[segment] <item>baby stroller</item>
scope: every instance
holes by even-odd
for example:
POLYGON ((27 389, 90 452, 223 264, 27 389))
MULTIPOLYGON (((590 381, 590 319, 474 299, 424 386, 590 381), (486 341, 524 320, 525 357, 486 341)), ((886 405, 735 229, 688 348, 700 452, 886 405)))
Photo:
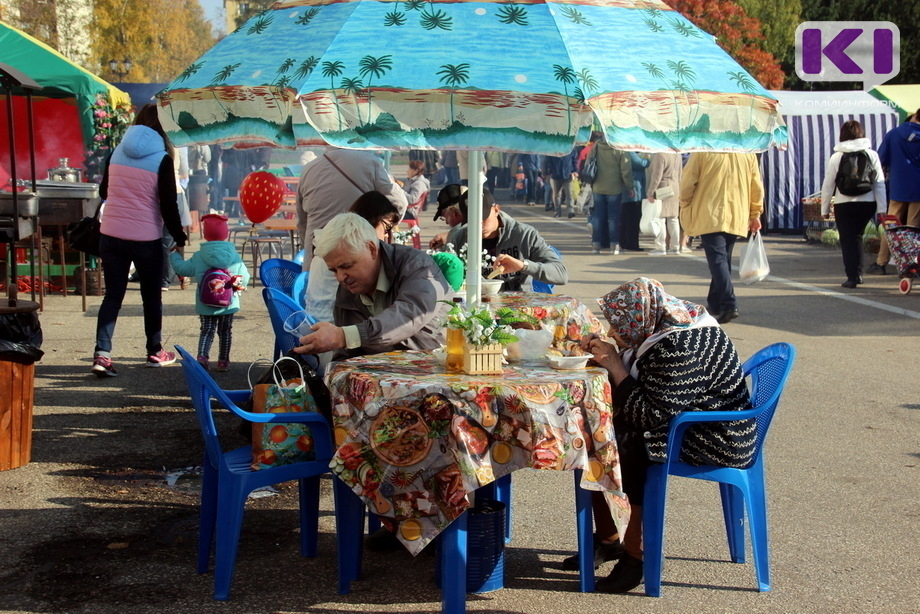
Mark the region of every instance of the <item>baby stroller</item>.
POLYGON ((920 228, 912 226, 901 225, 897 217, 884 214, 881 218, 881 224, 884 229, 892 255, 897 266, 900 280, 899 285, 900 293, 909 294, 912 288, 912 280, 920 276, 920 228))

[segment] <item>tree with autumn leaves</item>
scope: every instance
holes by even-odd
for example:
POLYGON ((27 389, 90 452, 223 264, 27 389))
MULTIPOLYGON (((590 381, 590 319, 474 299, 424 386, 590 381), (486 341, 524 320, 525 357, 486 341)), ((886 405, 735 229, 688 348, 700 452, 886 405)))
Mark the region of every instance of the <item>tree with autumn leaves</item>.
POLYGON ((668 0, 668 4, 687 18, 701 29, 715 36, 718 44, 756 79, 765 89, 781 89, 785 78, 785 74, 776 58, 764 49, 765 40, 760 22, 749 15, 738 3, 731 0, 668 0))
POLYGON ((168 82, 216 43, 209 23, 198 0, 95 0, 93 59, 98 63, 100 76, 111 81, 159 83, 168 82), (130 73, 122 79, 111 73, 107 62, 113 59, 120 61, 128 57, 133 64, 130 73))

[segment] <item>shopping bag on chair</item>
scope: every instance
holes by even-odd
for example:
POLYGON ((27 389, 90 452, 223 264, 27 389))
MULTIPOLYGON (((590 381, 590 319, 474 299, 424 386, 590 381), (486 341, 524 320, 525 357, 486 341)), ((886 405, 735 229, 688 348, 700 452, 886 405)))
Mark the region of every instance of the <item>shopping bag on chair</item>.
MULTIPOLYGON (((252 386, 252 394, 249 410, 255 413, 284 413, 317 411, 328 417, 330 409, 328 392, 321 378, 310 366, 299 357, 285 355, 273 364, 252 386)), ((299 423, 255 423, 251 424, 252 434, 252 469, 256 470, 315 459, 313 436, 310 426, 299 423)))
POLYGON ((741 259, 739 273, 740 278, 742 282, 749 284, 755 283, 763 280, 770 274, 770 268, 767 259, 766 253, 760 232, 755 232, 751 237, 747 246, 744 250, 741 259))

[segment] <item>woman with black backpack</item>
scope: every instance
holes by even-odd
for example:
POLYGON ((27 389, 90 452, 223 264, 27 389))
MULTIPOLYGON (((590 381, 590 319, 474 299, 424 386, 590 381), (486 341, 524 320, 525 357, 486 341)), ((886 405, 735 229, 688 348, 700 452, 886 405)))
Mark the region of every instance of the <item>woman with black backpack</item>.
POLYGON ((886 199, 883 170, 877 153, 872 149, 860 122, 851 119, 842 125, 838 144, 834 148, 835 152, 829 159, 822 187, 822 213, 825 219, 829 218, 832 199, 845 271, 847 278, 840 286, 851 289, 862 283, 862 255, 863 249, 861 237, 866 225, 873 217, 886 212, 886 199))

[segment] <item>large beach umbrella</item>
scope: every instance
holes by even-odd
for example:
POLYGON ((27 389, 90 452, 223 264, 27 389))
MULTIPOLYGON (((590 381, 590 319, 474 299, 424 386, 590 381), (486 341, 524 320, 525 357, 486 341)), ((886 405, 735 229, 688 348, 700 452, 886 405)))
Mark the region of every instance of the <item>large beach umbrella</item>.
MULTIPOLYGON (((161 122, 175 144, 218 143, 285 146, 325 144, 351 148, 397 150, 415 148, 515 151, 564 155, 594 127, 601 129, 612 147, 640 151, 760 151, 785 142, 786 132, 773 98, 706 33, 658 0, 527 0, 523 1, 375 0, 280 0, 219 42, 159 93, 161 122)), ((480 189, 471 190, 470 219, 478 219, 480 189)), ((470 253, 480 253, 478 237, 471 237, 470 253)), ((478 154, 472 155, 469 167, 479 169, 478 154)))

